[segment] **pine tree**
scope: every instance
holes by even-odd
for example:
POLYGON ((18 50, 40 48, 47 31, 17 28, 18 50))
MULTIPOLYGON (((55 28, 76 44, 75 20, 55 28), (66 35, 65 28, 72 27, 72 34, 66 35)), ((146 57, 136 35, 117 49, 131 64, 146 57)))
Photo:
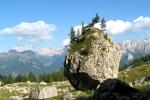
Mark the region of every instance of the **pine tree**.
POLYGON ((104 38, 107 39, 108 39, 108 35, 109 34, 105 33, 104 38))
POLYGON ((44 80, 43 78, 44 82, 50 83, 48 82, 50 82, 49 79, 49 75, 45 73, 43 75, 44 80))
POLYGON ((95 18, 92 19, 92 21, 93 25, 100 22, 100 17, 97 13, 95 17, 95 18))
POLYGON ((22 80, 23 82, 27 82, 28 80, 27 81, 27 76, 26 75, 22 75, 22 80))
POLYGON ((86 28, 90 28, 95 26, 93 25, 100 22, 100 17, 97 13, 96 16, 93 18, 91 23, 86 26, 86 28))
POLYGON ((22 82, 22 75, 20 73, 17 77, 16 75, 15 82, 22 82))
POLYGON ((82 34, 85 30, 84 23, 82 20, 82 34))
POLYGON ((0 81, 4 81, 5 77, 4 76, 0 74, 0 81))
POLYGON ((38 82, 40 82, 44 81, 43 76, 41 73, 38 77, 38 82))
POLYGON ((80 29, 78 27, 76 39, 78 42, 80 38, 80 29))
POLYGON ((101 28, 103 32, 106 28, 106 22, 104 18, 102 18, 101 23, 101 28))
POLYGON ((71 39, 70 44, 72 45, 75 41, 76 37, 75 36, 75 32, 73 27, 71 27, 70 38, 71 39))
POLYGON ((11 74, 9 74, 6 79, 5 82, 7 84, 11 84, 15 81, 14 80, 11 74))
POLYGON ((47 83, 52 82, 51 74, 47 74, 46 77, 46 81, 47 83))
POLYGON ((28 75, 28 80, 32 82, 36 82, 37 80, 35 74, 34 76, 34 72, 33 74, 31 70, 28 75))
POLYGON ((26 82, 27 81, 27 77, 24 75, 23 75, 20 74, 16 76, 15 81, 16 82, 26 82))

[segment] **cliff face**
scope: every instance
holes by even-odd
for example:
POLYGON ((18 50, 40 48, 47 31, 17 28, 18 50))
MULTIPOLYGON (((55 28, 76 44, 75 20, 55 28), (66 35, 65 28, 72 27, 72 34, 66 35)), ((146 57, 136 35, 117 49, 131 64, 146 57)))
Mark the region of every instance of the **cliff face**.
POLYGON ((98 29, 94 28, 90 28, 92 29, 88 29, 83 32, 82 32, 80 40, 75 43, 72 45, 71 46, 66 56, 64 63, 65 74, 66 76, 69 80, 72 85, 77 89, 81 90, 90 89, 94 89, 101 83, 105 80, 109 78, 116 78, 118 73, 119 63, 121 56, 121 54, 118 48, 111 40, 107 35, 107 34, 98 29))
POLYGON ((128 41, 130 40, 118 43, 118 47, 119 47, 122 53, 121 65, 122 64, 130 64, 133 60, 142 57, 140 56, 144 56, 150 53, 150 39, 148 38, 146 39, 139 40, 135 41, 128 41))

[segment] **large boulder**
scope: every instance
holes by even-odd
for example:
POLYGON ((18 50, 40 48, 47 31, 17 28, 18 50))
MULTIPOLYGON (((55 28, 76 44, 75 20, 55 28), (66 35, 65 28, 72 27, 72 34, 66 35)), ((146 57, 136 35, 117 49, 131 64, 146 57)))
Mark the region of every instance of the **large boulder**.
POLYGON ((124 82, 117 79, 108 79, 104 81, 97 90, 94 94, 92 100, 150 100, 150 94, 147 93, 136 89, 131 87, 127 84, 124 82))
POLYGON ((99 84, 100 84, 105 80, 109 78, 116 78, 118 73, 119 64, 121 56, 121 54, 118 48, 111 40, 106 33, 96 28, 89 28, 82 32, 81 36, 80 36, 79 40, 72 44, 71 45, 66 56, 64 63, 64 72, 66 76, 74 88, 79 89, 77 90, 96 89, 99 84))
POLYGON ((41 100, 45 99, 49 99, 49 98, 57 96, 57 88, 52 86, 47 86, 43 87, 35 87, 31 89, 30 98, 32 99, 39 100, 43 99, 41 100))

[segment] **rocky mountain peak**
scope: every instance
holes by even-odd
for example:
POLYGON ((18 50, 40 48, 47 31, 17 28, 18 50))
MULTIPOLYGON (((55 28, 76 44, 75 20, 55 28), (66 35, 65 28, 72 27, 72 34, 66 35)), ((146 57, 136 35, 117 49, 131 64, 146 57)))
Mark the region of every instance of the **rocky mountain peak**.
POLYGON ((127 64, 127 65, 131 63, 133 60, 141 57, 146 55, 150 53, 150 38, 148 38, 150 37, 139 40, 134 41, 136 40, 133 41, 129 40, 122 42, 118 43, 117 42, 118 46, 122 52, 122 56, 121 63, 122 65, 127 64))

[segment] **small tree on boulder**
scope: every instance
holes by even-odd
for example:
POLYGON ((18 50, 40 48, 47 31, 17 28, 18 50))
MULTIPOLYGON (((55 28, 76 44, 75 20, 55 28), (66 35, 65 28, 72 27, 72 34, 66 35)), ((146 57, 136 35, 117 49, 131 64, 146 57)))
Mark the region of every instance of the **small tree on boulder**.
POLYGON ((95 17, 95 18, 92 19, 92 21, 93 25, 100 22, 100 17, 97 13, 95 17))
POLYGON ((73 44, 75 41, 76 40, 74 28, 72 27, 71 26, 70 38, 71 39, 70 44, 73 44))
POLYGON ((106 29, 106 22, 104 18, 102 18, 101 23, 101 27, 102 31, 105 31, 106 29))

